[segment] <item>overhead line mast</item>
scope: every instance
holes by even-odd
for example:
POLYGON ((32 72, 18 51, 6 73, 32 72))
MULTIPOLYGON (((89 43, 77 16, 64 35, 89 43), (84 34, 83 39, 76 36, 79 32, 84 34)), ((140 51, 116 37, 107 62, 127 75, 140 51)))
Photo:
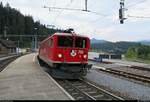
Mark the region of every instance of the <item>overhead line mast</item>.
MULTIPOLYGON (((79 11, 83 11, 83 9, 76 9, 68 8, 64 8, 54 7, 50 7, 44 6, 44 8, 55 9, 59 9, 70 10, 79 11)), ((85 10, 84 9, 84 11, 85 11, 85 10)))
POLYGON ((85 11, 87 11, 87 1, 89 0, 85 0, 85 11))
POLYGON ((79 11, 87 12, 91 13, 102 16, 107 16, 104 14, 99 13, 89 10, 88 9, 88 0, 85 0, 85 8, 83 9, 79 9, 75 8, 77 9, 72 8, 68 8, 64 7, 66 8, 54 7, 49 7, 45 6, 42 8, 48 8, 49 10, 52 9, 56 9, 60 10, 58 9, 66 10, 79 11))
POLYGON ((92 12, 87 9, 88 1, 89 0, 85 0, 85 9, 79 9, 67 8, 54 7, 50 7, 44 6, 44 8, 52 9, 56 9, 69 10, 79 11, 92 12))

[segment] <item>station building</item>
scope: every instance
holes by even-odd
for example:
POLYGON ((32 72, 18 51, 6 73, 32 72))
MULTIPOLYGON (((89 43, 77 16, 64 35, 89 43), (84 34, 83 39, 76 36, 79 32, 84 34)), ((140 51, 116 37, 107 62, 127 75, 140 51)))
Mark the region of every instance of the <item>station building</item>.
POLYGON ((0 54, 5 54, 16 53, 16 49, 18 47, 14 44, 16 43, 10 40, 8 40, 0 39, 0 54))

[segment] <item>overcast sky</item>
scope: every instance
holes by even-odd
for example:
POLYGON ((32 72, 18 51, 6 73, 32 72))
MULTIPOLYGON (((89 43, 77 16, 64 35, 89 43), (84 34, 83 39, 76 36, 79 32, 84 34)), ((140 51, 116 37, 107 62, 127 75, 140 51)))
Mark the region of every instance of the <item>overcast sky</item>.
MULTIPOLYGON (((4 4, 9 3, 11 7, 18 9, 22 13, 26 15, 32 15, 35 20, 39 20, 42 23, 48 25, 54 25, 58 28, 74 28, 77 33, 89 36, 91 38, 102 39, 110 41, 133 41, 146 40, 150 40, 150 18, 145 18, 141 19, 137 18, 128 18, 122 26, 119 22, 118 13, 119 6, 120 8, 119 1, 121 0, 88 0, 88 9, 94 12, 96 12, 99 14, 90 13, 79 11, 78 11, 56 10, 52 9, 51 10, 43 8, 43 6, 55 7, 80 9, 84 9, 84 0, 0 0, 4 4)), ((129 10, 127 10, 125 15, 150 17, 150 0, 125 0, 125 7, 129 10)))

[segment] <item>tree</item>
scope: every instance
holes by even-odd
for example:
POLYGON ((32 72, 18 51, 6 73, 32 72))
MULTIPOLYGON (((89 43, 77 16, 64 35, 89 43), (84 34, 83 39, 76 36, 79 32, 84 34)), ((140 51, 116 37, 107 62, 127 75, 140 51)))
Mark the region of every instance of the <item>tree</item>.
POLYGON ((150 46, 143 45, 139 45, 141 46, 130 47, 127 52, 126 55, 127 58, 137 59, 148 60, 150 59, 150 46))
MULTIPOLYGON (((0 34, 3 35, 5 30, 6 32, 7 30, 7 34, 16 35, 29 35, 38 34, 42 34, 46 35, 54 33, 60 30, 58 29, 59 30, 55 29, 50 29, 48 28, 44 25, 39 22, 41 21, 34 21, 32 16, 28 15, 24 15, 22 14, 17 10, 13 8, 12 9, 8 3, 4 6, 3 5, 1 1, 0 3, 0 34), (36 30, 33 28, 37 28, 37 30, 36 30)), ((20 46, 25 47, 30 47, 30 44, 32 40, 31 38, 19 37, 12 37, 14 38, 9 38, 10 40, 17 41, 19 40, 20 42, 20 46)), ((40 38, 41 41, 44 38, 40 38)))

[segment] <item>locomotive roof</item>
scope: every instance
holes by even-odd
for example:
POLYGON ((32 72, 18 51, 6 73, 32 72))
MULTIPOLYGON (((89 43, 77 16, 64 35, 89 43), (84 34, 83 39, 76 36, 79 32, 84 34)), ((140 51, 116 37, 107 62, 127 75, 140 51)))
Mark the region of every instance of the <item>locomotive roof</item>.
MULTIPOLYGON (((48 37, 44 40, 40 43, 42 43, 47 40, 51 37, 55 35, 66 36, 72 36, 72 34, 70 33, 54 33, 54 34, 48 37)), ((88 36, 81 35, 74 33, 72 33, 76 36, 81 37, 86 37, 88 36)))
MULTIPOLYGON (((72 36, 72 34, 70 33, 56 33, 53 35, 61 35, 64 36, 62 35, 67 36, 72 36)), ((81 37, 86 37, 88 36, 81 35, 74 33, 73 34, 73 35, 81 37)))

